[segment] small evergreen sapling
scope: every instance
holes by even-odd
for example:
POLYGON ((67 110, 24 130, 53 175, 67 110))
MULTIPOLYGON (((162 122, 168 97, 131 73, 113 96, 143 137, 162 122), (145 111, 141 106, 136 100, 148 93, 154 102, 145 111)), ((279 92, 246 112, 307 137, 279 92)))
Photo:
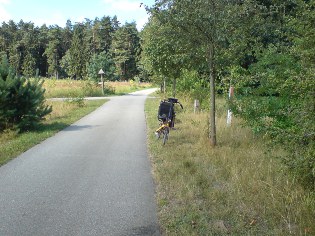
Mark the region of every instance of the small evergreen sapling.
POLYGON ((52 111, 52 107, 45 105, 44 95, 45 91, 42 87, 43 82, 37 79, 33 80, 28 80, 22 77, 17 77, 10 68, 6 57, 3 57, 0 66, 0 130, 11 128, 17 128, 20 132, 28 130, 35 127, 44 117, 52 111))

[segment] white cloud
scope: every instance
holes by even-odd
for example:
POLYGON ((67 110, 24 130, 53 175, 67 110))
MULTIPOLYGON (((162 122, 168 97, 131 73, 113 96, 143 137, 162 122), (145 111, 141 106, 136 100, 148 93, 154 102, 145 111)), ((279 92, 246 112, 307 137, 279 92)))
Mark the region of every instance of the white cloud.
POLYGON ((10 14, 4 9, 6 8, 3 8, 0 4, 0 22, 7 21, 9 21, 11 18, 10 14))
POLYGON ((141 0, 103 0, 104 5, 106 13, 110 15, 116 15, 121 23, 136 21, 138 30, 141 30, 148 19, 148 16, 143 6, 142 7, 140 6, 141 2, 141 0))
POLYGON ((49 14, 49 17, 39 17, 35 18, 31 17, 29 20, 33 22, 35 25, 40 26, 44 24, 48 25, 46 26, 53 25, 57 25, 62 27, 63 26, 66 24, 66 20, 64 15, 60 12, 58 11, 56 11, 49 14))
POLYGON ((65 27, 68 19, 74 24, 76 22, 83 22, 85 19, 86 18, 82 16, 74 17, 69 17, 64 14, 60 11, 55 11, 51 13, 50 12, 49 17, 40 17, 27 19, 24 21, 30 21, 34 23, 36 27, 37 26, 41 26, 44 24, 46 24, 46 26, 57 25, 61 27, 65 27))
POLYGON ((112 10, 117 11, 135 11, 139 10, 140 7, 140 3, 139 2, 135 2, 128 0, 103 0, 103 1, 106 5, 107 6, 112 10))
POLYGON ((10 2, 10 0, 0 0, 0 4, 9 4, 10 2))
POLYGON ((136 21, 138 30, 140 31, 148 21, 148 16, 146 16, 141 18, 140 18, 136 21))
POLYGON ((7 21, 9 21, 11 19, 11 15, 6 11, 5 6, 6 5, 10 3, 10 0, 0 0, 0 22, 7 21))

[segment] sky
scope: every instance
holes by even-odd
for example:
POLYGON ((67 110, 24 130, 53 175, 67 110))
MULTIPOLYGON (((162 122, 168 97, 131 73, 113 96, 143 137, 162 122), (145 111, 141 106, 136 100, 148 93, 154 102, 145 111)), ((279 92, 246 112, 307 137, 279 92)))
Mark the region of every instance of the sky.
POLYGON ((123 24, 134 21, 137 23, 137 27, 139 31, 141 30, 148 19, 148 16, 143 5, 140 7, 141 3, 151 7, 154 3, 154 0, 0 0, 0 23, 12 20, 17 23, 21 20, 25 22, 32 22, 37 26, 42 26, 43 24, 50 25, 57 25, 61 27, 65 27, 67 20, 70 19, 72 23, 79 22, 83 22, 85 18, 93 20, 97 17, 101 18, 104 16, 108 16, 112 17, 116 15, 120 23, 123 24))

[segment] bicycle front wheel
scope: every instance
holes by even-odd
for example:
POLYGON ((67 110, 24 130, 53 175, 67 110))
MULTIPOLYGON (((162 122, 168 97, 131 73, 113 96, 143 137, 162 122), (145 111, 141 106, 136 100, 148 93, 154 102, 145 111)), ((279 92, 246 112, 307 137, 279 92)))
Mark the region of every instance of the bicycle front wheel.
POLYGON ((163 131, 163 135, 164 133, 163 138, 163 145, 165 145, 165 144, 168 139, 169 131, 169 127, 165 127, 163 131))

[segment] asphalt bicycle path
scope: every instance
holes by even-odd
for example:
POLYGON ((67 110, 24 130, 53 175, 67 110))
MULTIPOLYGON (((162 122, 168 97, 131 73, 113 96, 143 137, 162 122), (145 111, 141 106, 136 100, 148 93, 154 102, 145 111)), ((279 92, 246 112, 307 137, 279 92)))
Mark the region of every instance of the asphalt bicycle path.
POLYGON ((110 101, 72 125, 24 153, 0 168, 0 235, 42 235, 160 235, 155 205, 154 188, 146 146, 146 130, 144 108, 145 99, 155 89, 149 89, 118 97, 110 97, 110 101))

